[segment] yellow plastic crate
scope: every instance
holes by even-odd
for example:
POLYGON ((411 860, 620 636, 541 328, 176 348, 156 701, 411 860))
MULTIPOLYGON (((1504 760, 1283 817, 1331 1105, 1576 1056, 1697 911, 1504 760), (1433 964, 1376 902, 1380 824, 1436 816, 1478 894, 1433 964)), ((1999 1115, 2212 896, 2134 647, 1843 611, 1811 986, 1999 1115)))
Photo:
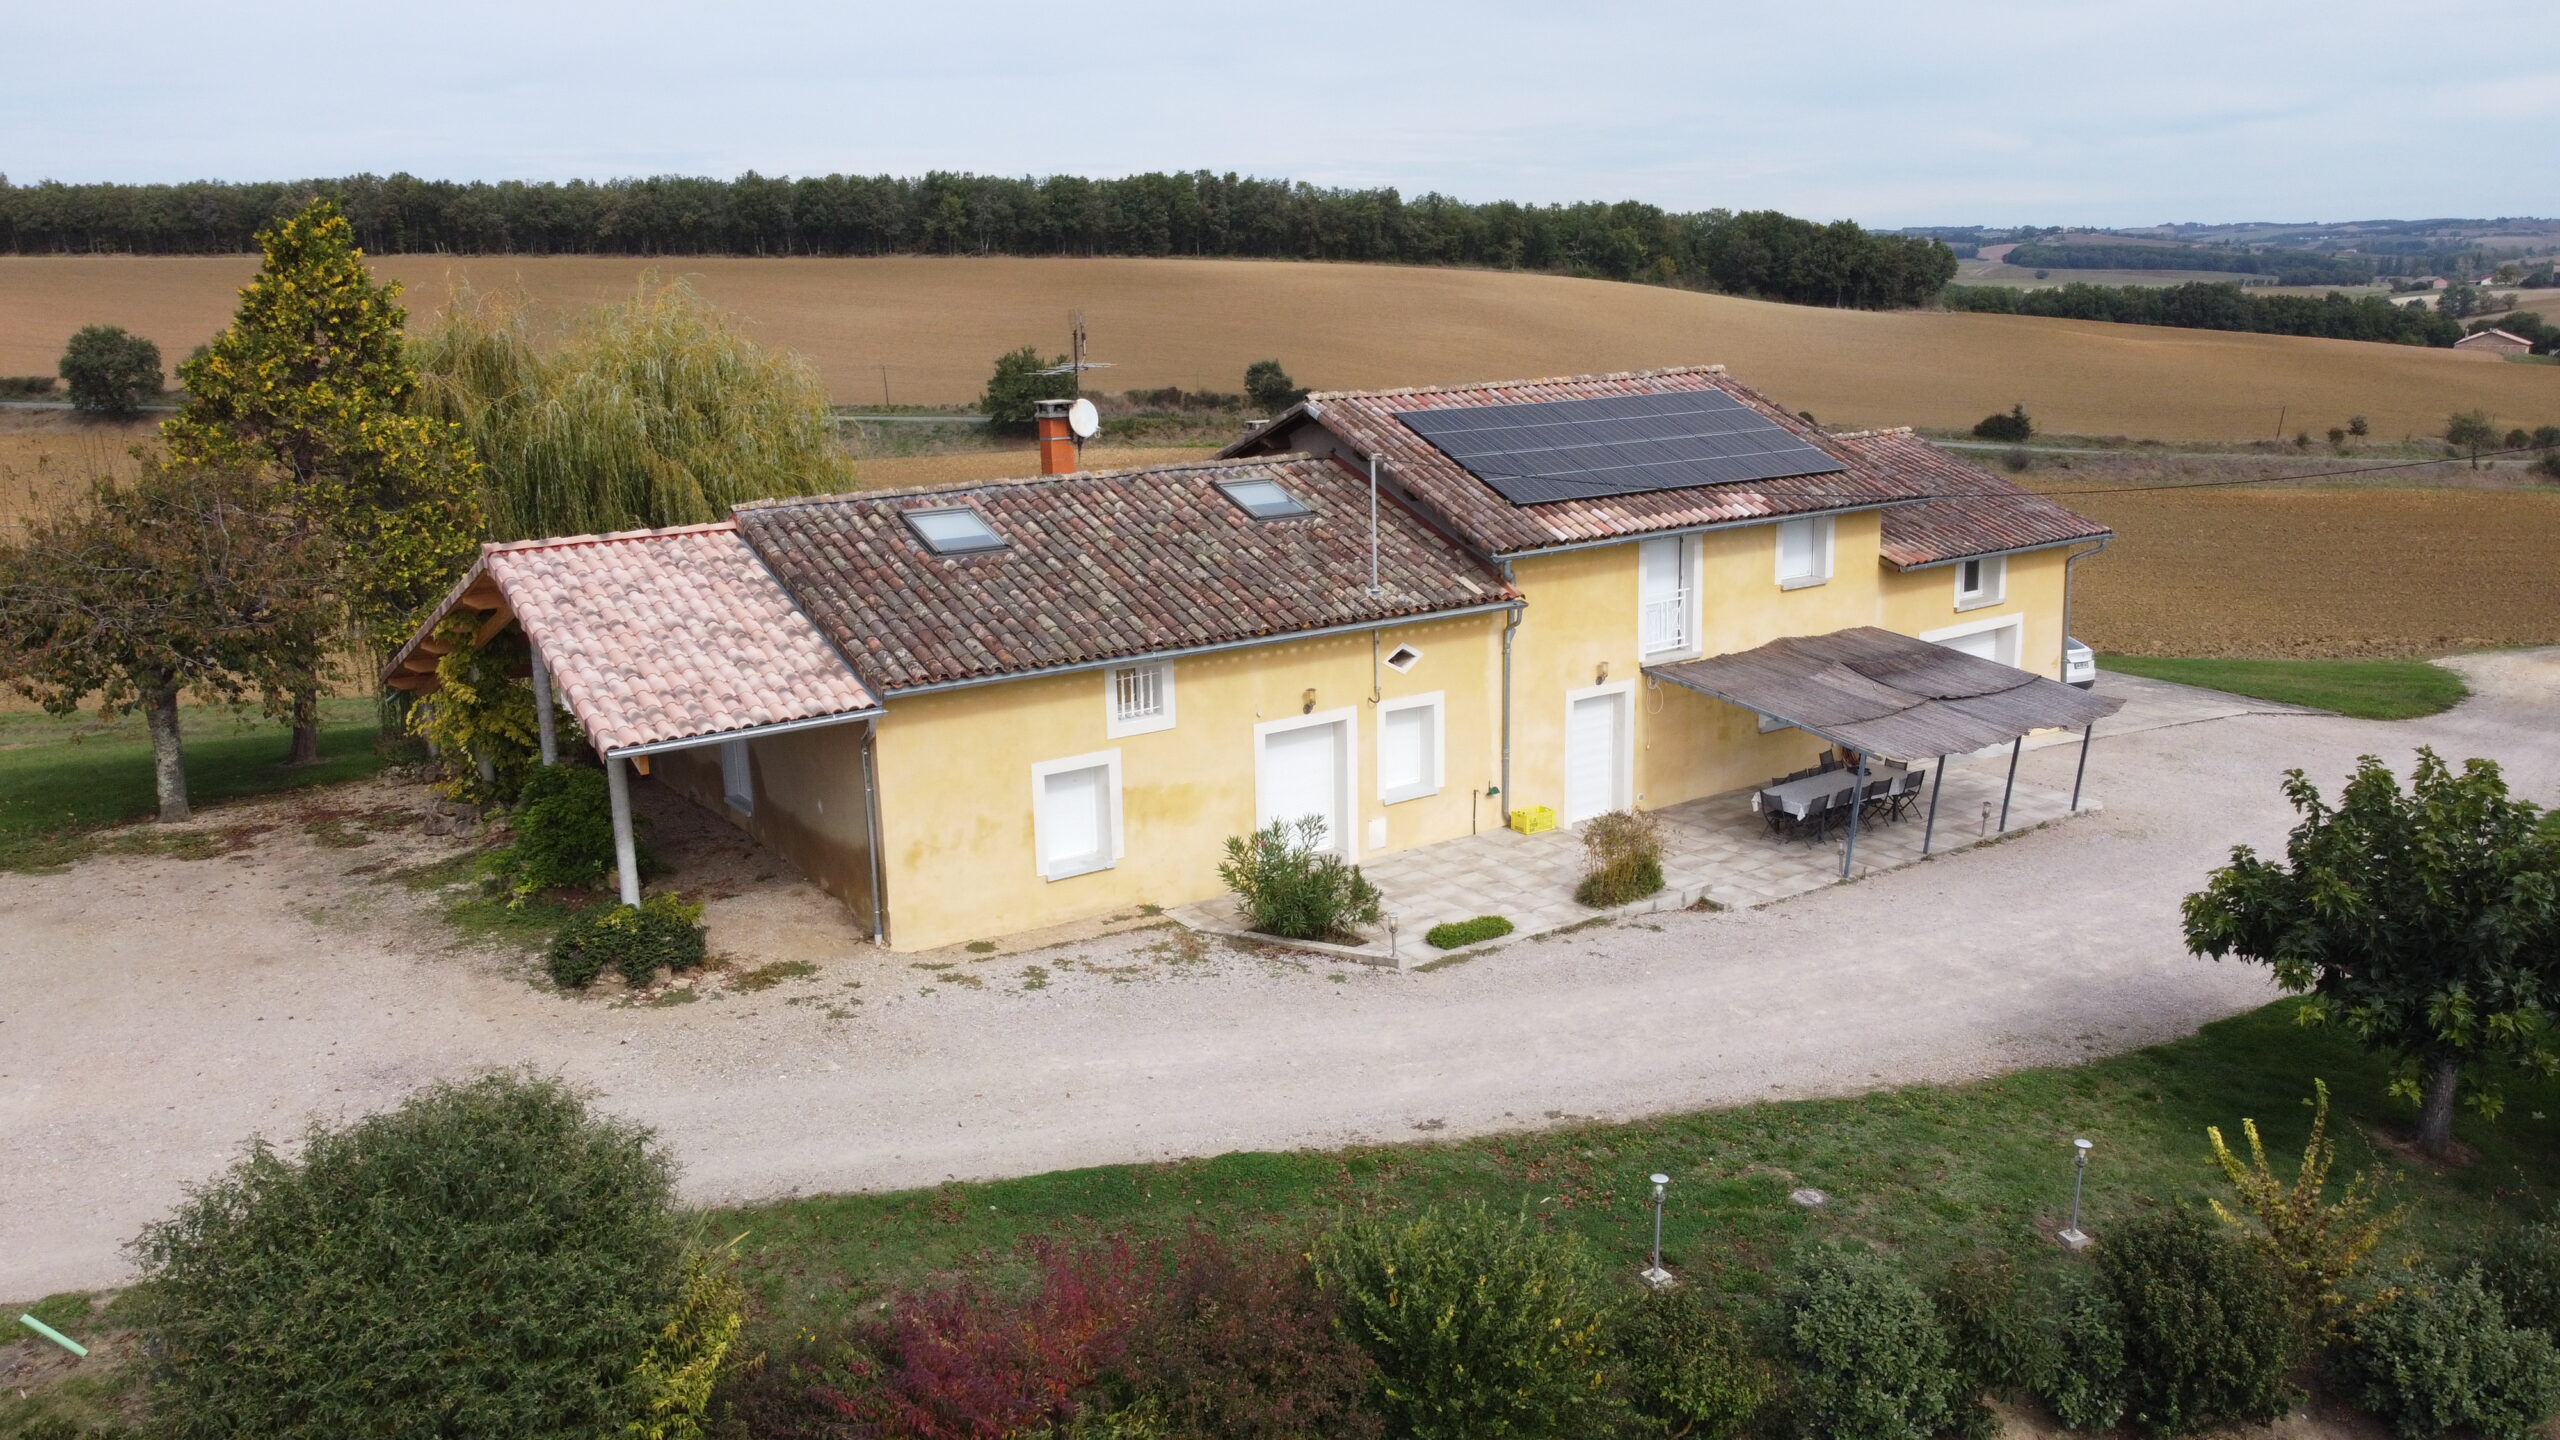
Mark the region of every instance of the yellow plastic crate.
POLYGON ((1534 834, 1555 829, 1557 816, 1551 806, 1533 805, 1512 810, 1510 820, 1511 828, 1522 834, 1534 834))

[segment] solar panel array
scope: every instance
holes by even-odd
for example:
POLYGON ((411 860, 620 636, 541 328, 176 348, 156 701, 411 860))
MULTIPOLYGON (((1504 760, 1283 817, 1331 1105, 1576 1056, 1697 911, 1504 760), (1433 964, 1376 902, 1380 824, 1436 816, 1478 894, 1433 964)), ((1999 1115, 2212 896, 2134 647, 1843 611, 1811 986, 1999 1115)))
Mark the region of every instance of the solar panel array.
POLYGON ((1841 471, 1846 466, 1762 413, 1718 389, 1541 402, 1399 411, 1396 418, 1517 506, 1841 471))

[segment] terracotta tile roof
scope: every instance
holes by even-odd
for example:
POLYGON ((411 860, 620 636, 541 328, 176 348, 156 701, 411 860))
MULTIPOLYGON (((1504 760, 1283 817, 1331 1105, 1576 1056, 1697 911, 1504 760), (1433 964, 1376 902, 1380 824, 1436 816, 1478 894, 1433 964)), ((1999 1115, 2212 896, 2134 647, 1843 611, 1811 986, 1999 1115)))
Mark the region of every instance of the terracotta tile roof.
POLYGON ((1969 464, 1903 428, 1836 435, 1834 440, 1876 469, 1906 481, 1936 497, 1921 503, 1893 507, 1882 513, 1881 555, 1898 569, 2096 539, 2113 533, 2108 527, 2009 480, 1969 464))
POLYGON ((710 525, 488 545, 477 565, 497 586, 550 668, 557 693, 599 748, 606 751, 875 709, 877 701, 742 540, 733 521, 710 525))
POLYGON ((1368 596, 1368 490, 1365 480, 1331 460, 1284 456, 1244 461, 1215 461, 980 485, 753 503, 735 512, 742 533, 879 693, 1373 621, 1408 618, 1509 600, 1513 596, 1499 576, 1390 498, 1380 507, 1380 597, 1368 596), (937 556, 916 539, 901 511, 969 505, 1008 543, 1001 550, 937 556), (1293 519, 1254 520, 1217 490, 1218 481, 1276 480, 1315 512, 1293 519))
MULTIPOLYGON (((1678 528, 1891 504, 1914 496, 1911 484, 1876 472, 1821 431, 1732 379, 1718 366, 1488 383, 1468 386, 1313 394, 1306 406, 1318 423, 1361 453, 1380 455, 1389 477, 1486 553, 1510 554, 1678 528), (1764 414, 1795 435, 1846 464, 1840 472, 1516 507, 1395 418, 1395 411, 1551 401, 1709 389, 1721 390, 1764 414)), ((1287 443, 1295 424, 1288 416, 1228 448, 1229 455, 1287 443)))

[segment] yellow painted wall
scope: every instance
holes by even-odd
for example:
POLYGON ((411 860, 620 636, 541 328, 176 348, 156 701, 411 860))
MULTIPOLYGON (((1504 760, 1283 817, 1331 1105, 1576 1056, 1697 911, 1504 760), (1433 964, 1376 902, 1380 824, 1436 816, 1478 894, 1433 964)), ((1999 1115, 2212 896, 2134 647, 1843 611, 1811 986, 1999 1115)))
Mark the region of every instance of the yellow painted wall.
MULTIPOLYGON (((1315 711, 1352 709, 1357 855, 1466 835, 1471 793, 1493 783, 1499 713, 1500 613, 1382 629, 1380 653, 1406 643, 1424 652, 1409 674, 1376 666, 1368 632, 1233 650, 1174 662, 1174 727, 1154 733, 1109 737, 1105 670, 996 683, 889 701, 879 732, 878 762, 892 946, 912 950, 1216 895, 1223 840, 1253 828, 1256 802, 1256 724, 1300 715, 1313 688, 1315 711), (1052 881, 1039 874, 1034 831, 1033 764, 1111 750, 1120 752, 1123 856, 1114 867, 1052 881), (1373 674, 1383 700, 1443 692, 1444 780, 1439 793, 1386 806, 1378 798, 1373 674), (1370 821, 1385 819, 1385 845, 1372 847, 1370 821)), ((1496 801, 1480 805, 1479 824, 1498 825, 1496 801)))
MULTIPOLYGON (((1636 803, 1651 809, 1751 785, 1814 762, 1825 742, 1792 728, 1763 734, 1754 713, 1642 677, 1637 626, 1639 548, 1632 542, 1515 561, 1513 575, 1528 603, 1515 654, 1513 804, 1563 807, 1566 694, 1596 685, 1605 664, 1608 681, 1634 679, 1633 780, 1636 803)), ((1871 624, 1913 635, 2010 614, 2025 616, 2019 663, 2039 675, 2058 676, 2065 548, 2011 556, 2003 604, 1958 612, 1951 570, 1896 572, 1879 561, 1880 515, 1872 512, 1836 517, 1831 580, 1790 590, 1777 584, 1774 524, 1713 531, 1695 537, 1702 654, 1732 653, 1780 639, 1871 624)))
POLYGON ((727 805, 716 746, 673 751, 653 757, 649 782, 671 787, 770 845, 830 893, 844 901, 866 927, 872 924, 869 818, 861 762, 864 723, 852 722, 781 733, 748 741, 755 797, 753 815, 740 815, 727 805))

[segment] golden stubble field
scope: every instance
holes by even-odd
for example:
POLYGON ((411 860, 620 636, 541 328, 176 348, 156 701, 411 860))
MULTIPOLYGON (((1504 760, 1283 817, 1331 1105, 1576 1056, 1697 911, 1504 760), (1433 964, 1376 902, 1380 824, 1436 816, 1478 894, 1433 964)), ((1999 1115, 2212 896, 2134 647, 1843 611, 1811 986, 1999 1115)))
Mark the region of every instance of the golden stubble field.
MULTIPOLYGON (((1318 389, 1387 386, 1719 362, 1783 402, 1833 424, 1955 426, 2023 402, 2048 430, 2180 440, 2257 438, 2330 426, 2364 413, 2380 437, 2433 433, 2452 410, 2486 407, 2504 424, 2560 423, 2560 367, 2485 364, 2446 352, 2358 343, 1985 315, 1836 311, 1553 276, 1425 268, 1258 261, 911 257, 821 260, 554 258, 393 255, 375 263, 407 284, 414 313, 431 313, 455 282, 523 290, 544 308, 622 295, 648 270, 683 275, 765 341, 809 356, 840 403, 879 402, 911 403, 967 403, 998 353, 1025 343, 1063 350, 1069 310, 1086 312, 1101 390, 1158 386, 1236 390, 1246 363, 1271 356, 1318 389)), ((69 333, 86 323, 117 323, 154 338, 172 362, 224 325, 254 257, 72 257, 0 257, 0 374, 50 372, 69 333)))

